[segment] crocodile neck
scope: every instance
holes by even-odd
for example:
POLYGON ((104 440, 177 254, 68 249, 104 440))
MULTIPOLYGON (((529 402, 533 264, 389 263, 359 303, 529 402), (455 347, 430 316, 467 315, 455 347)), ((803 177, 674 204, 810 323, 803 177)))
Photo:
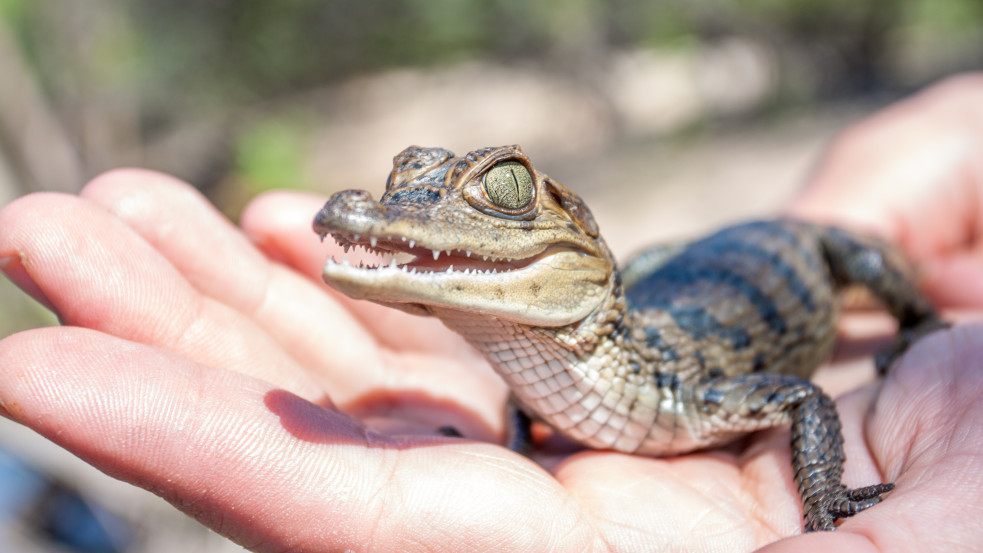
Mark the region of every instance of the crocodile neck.
MULTIPOLYGON (((608 294, 596 310, 580 321, 557 328, 527 325, 463 310, 430 308, 431 313, 480 351, 505 381, 520 405, 566 436, 591 447, 635 451, 652 438, 651 423, 657 417, 660 404, 670 395, 657 378, 660 352, 644 346, 645 331, 641 314, 629 308, 615 269, 608 294), (616 432, 621 427, 638 427, 636 432, 616 432)), ((680 449, 689 449, 693 446, 680 443, 680 449)))

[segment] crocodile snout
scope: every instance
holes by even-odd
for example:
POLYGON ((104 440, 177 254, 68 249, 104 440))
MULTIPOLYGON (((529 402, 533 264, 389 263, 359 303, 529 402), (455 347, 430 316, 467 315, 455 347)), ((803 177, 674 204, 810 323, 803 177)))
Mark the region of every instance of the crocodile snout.
POLYGON ((341 230, 357 233, 365 231, 380 219, 386 208, 373 199, 367 190, 345 190, 332 195, 324 206, 316 215, 313 222, 313 230, 320 235, 341 230))

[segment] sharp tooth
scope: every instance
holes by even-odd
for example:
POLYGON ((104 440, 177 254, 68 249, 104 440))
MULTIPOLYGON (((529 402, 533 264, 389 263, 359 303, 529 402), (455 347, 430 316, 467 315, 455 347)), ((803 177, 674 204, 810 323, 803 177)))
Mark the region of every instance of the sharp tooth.
POLYGON ((351 247, 351 246, 347 244, 346 244, 344 245, 343 246, 343 251, 346 255, 351 247))
POLYGON ((482 257, 483 261, 487 261, 488 260, 488 256, 486 255, 482 255, 482 257))
POLYGON ((399 267, 398 266, 397 262, 395 257, 393 257, 390 264, 390 267, 395 268, 399 267))
POLYGON ((450 265, 448 269, 447 268, 447 273, 449 273, 453 272, 453 265, 450 265))
POLYGON ((466 256, 470 258, 471 257, 471 253, 473 253, 469 250, 466 250, 466 256))
POLYGON ((345 266, 349 266, 349 262, 347 258, 348 257, 343 257, 341 263, 341 265, 345 266))
MULTIPOLYGON (((415 244, 415 240, 410 239, 412 240, 409 241, 409 246, 411 249, 414 248, 415 244)), ((404 239, 405 241, 405 236, 404 239)))
POLYGON ((377 245, 377 238, 375 237, 371 237, 370 240, 371 247, 375 248, 377 245))
POLYGON ((436 260, 437 260, 440 254, 440 251, 438 250, 434 250, 432 251, 433 259, 436 260))

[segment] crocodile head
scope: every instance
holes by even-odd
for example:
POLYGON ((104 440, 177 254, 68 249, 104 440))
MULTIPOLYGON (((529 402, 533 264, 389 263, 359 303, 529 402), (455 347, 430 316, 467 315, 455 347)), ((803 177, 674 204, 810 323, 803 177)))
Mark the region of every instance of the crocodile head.
POLYGON ((425 315, 447 309, 481 313, 517 323, 545 327, 559 327, 581 321, 599 307, 614 287, 614 263, 592 216, 579 197, 534 168, 518 146, 480 149, 459 157, 444 149, 411 147, 396 155, 385 193, 378 202, 365 191, 349 190, 334 194, 315 218, 314 229, 322 238, 328 234, 344 247, 360 247, 391 258, 375 266, 355 266, 343 260, 328 259, 322 275, 326 283, 347 295, 425 315))

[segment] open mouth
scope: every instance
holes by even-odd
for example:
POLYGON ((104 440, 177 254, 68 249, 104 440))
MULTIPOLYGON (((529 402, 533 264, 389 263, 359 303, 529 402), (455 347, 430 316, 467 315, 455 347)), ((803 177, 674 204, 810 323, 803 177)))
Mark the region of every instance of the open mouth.
POLYGON ((528 267, 544 254, 524 259, 514 259, 481 254, 464 249, 433 249, 419 244, 416 240, 401 236, 377 237, 373 236, 365 237, 340 231, 320 233, 322 240, 329 233, 343 249, 345 255, 353 250, 359 260, 357 266, 344 255, 340 259, 329 258, 328 265, 347 266, 369 271, 380 270, 398 270, 405 273, 436 273, 491 274, 516 270, 528 267))
POLYGON ((401 235, 370 235, 324 226, 314 226, 321 238, 330 235, 346 253, 352 252, 351 259, 345 254, 329 258, 323 268, 322 277, 329 286, 352 298, 372 301, 419 315, 432 315, 454 311, 477 312, 521 324, 555 327, 570 324, 583 319, 596 308, 598 299, 603 297, 610 272, 605 259, 592 256, 570 243, 552 244, 541 249, 513 254, 521 257, 510 258, 490 253, 490 249, 473 250, 431 243, 401 235))

